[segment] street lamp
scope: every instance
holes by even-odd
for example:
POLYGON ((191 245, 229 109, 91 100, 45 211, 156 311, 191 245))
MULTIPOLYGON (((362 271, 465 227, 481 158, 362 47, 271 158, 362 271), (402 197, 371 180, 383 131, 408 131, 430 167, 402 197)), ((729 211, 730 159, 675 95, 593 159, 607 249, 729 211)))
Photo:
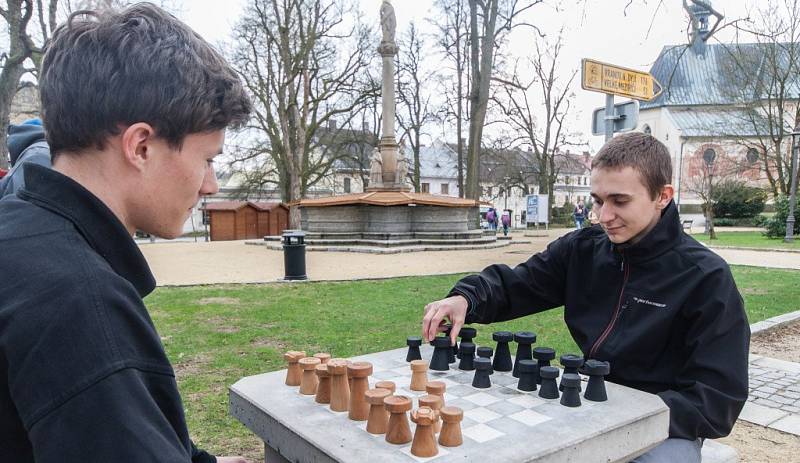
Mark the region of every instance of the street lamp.
POLYGON ((794 214, 795 210, 796 194, 797 183, 798 153, 800 149, 800 125, 798 125, 791 134, 792 138, 791 177, 791 182, 789 204, 789 212, 786 223, 786 232, 784 242, 789 243, 793 242, 793 236, 795 220, 794 214))
POLYGON ((709 235, 709 239, 716 239, 713 224, 713 202, 712 198, 713 190, 713 164, 716 157, 715 149, 709 148, 703 152, 703 158, 707 166, 709 179, 708 192, 706 226, 709 235))
POLYGON ((504 211, 508 209, 507 205, 509 194, 509 183, 510 179, 509 175, 504 177, 505 187, 505 196, 504 207, 504 211))

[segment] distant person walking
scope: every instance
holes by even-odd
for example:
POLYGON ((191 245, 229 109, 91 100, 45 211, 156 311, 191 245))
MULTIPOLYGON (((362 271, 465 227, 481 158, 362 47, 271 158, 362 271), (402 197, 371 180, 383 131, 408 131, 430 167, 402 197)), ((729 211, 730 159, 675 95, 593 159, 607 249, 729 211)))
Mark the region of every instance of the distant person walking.
POLYGON ((486 214, 486 219, 488 223, 491 230, 497 230, 497 217, 496 212, 494 208, 489 208, 489 209, 486 214))
POLYGON ((577 202, 574 212, 574 218, 577 231, 584 227, 583 226, 584 222, 586 218, 586 211, 583 203, 577 202))
POLYGON ((510 212, 509 210, 504 210, 502 215, 501 217, 501 221, 502 223, 504 236, 507 236, 509 227, 511 223, 511 219, 510 212))

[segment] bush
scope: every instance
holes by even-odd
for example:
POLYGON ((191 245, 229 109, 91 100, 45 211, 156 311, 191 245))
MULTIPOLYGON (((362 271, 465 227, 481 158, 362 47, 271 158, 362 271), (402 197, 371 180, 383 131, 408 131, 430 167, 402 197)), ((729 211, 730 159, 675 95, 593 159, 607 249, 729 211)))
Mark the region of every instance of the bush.
MULTIPOLYGON (((775 215, 765 221, 765 226, 766 230, 764 234, 769 238, 783 238, 786 234, 786 220, 788 216, 789 208, 789 200, 784 196, 778 196, 775 201, 775 215)), ((800 234, 800 220, 797 220, 798 209, 797 208, 797 200, 795 206, 795 212, 796 220, 794 226, 794 235, 800 234)))
POLYGON ((733 219, 751 218, 756 216, 764 210, 767 194, 762 188, 747 186, 744 181, 736 180, 727 180, 714 187, 713 196, 713 209, 715 217, 733 219))

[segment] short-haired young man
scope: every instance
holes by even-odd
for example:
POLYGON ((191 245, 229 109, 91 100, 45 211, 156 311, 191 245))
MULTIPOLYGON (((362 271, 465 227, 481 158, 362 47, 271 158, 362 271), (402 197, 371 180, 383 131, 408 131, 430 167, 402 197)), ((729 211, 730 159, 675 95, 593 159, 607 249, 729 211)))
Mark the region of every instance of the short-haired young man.
POLYGON ((673 196, 671 161, 666 147, 650 135, 633 133, 612 138, 598 153, 592 163, 592 192, 601 227, 589 227, 567 234, 516 268, 496 264, 458 282, 447 298, 426 305, 422 330, 426 339, 434 338, 444 317, 454 324, 453 337, 464 323, 490 323, 517 318, 564 305, 564 321, 585 357, 609 361, 612 369, 608 380, 659 395, 670 408, 669 439, 640 458, 636 462, 699 462, 702 438, 717 438, 729 434, 748 396, 748 371, 749 327, 742 301, 726 262, 682 231, 673 196))
POLYGON ((136 229, 167 238, 176 237, 200 196, 217 192, 213 161, 222 150, 226 126, 240 126, 248 117, 251 105, 234 71, 206 42, 174 17, 150 4, 138 4, 119 12, 73 14, 54 34, 43 59, 39 80, 43 120, 53 159, 53 169, 31 164, 25 171, 26 187, 0 201, 0 384, 0 462, 244 462, 239 456, 217 459, 191 443, 173 370, 142 299, 155 288, 155 281, 132 236, 136 229))

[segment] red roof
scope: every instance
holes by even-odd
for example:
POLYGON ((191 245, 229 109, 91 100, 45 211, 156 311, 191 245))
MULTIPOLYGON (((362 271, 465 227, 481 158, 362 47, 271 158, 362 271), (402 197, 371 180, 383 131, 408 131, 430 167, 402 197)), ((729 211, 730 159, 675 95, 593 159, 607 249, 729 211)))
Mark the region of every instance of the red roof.
POLYGON ((205 206, 200 208, 211 211, 215 210, 228 211, 233 211, 241 209, 242 207, 249 206, 261 211, 269 211, 281 207, 288 210, 287 206, 279 202, 267 202, 245 201, 220 201, 216 202, 207 202, 205 206))

